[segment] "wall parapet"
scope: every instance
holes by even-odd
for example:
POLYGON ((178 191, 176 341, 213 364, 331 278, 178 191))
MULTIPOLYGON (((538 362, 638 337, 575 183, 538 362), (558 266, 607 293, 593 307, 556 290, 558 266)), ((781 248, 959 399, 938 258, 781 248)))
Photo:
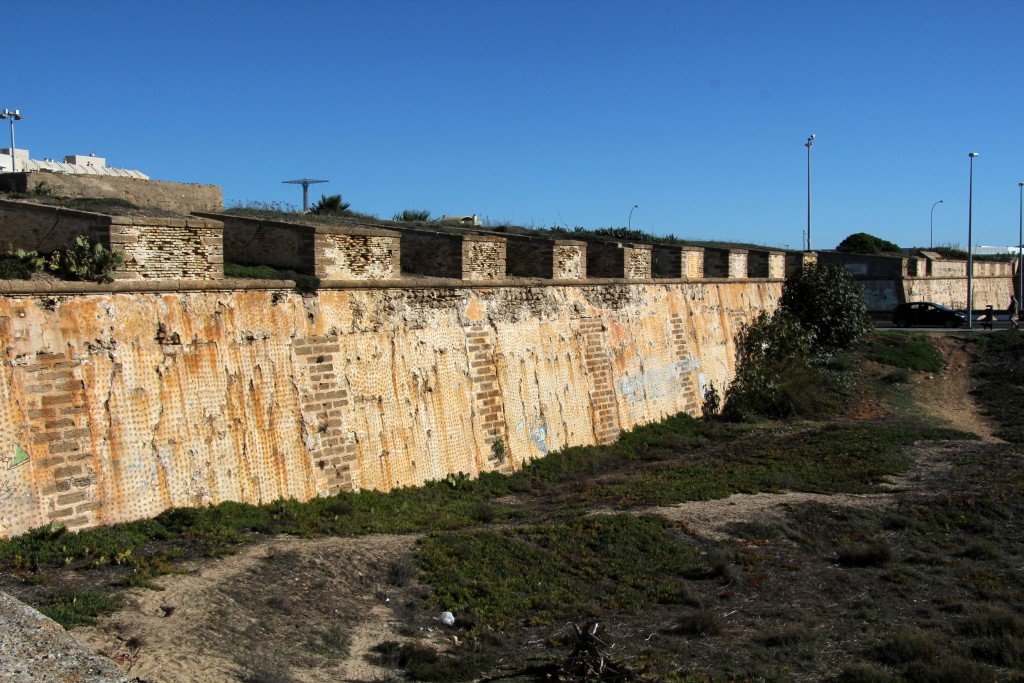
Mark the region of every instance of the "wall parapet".
POLYGON ((748 262, 749 250, 741 249, 710 247, 705 247, 704 254, 704 276, 712 278, 743 279, 748 277, 748 262))
POLYGON ((223 279, 223 227, 220 222, 199 217, 168 218, 145 216, 110 215, 20 201, 0 200, 0 240, 4 246, 49 253, 68 245, 79 235, 86 235, 109 249, 122 249, 125 253, 125 264, 114 272, 115 279, 223 279))
POLYGON ((401 228, 401 271, 417 275, 443 277, 471 281, 499 280, 506 278, 506 238, 467 233, 455 233, 405 228, 401 228))
POLYGON ((747 276, 753 278, 784 279, 786 275, 785 258, 785 252, 778 250, 772 250, 748 249, 747 276))
POLYGON ((587 267, 587 243, 583 241, 510 234, 503 237, 506 241, 506 272, 508 276, 559 280, 586 279, 587 267))
POLYGON ((215 219, 224 223, 224 260, 244 265, 265 265, 313 275, 323 280, 391 280, 400 278, 400 241, 398 231, 360 226, 342 227, 280 221, 221 213, 194 212, 194 215, 215 219))
POLYGON ((700 279, 704 277, 704 248, 696 246, 653 244, 652 249, 652 277, 657 278, 666 278, 690 280, 700 279))
POLYGON ((626 242, 609 242, 593 240, 588 242, 587 259, 587 277, 592 278, 598 277, 617 278, 629 280, 652 278, 652 245, 626 242))

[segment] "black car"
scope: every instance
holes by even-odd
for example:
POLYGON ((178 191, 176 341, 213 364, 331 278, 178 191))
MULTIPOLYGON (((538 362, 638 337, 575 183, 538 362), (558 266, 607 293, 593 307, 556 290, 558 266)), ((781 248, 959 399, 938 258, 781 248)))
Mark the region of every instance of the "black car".
POLYGON ((898 305, 894 310, 892 320, 895 325, 899 327, 921 326, 942 327, 950 328, 959 327, 967 323, 967 317, 965 313, 956 311, 942 305, 929 302, 908 302, 898 305))

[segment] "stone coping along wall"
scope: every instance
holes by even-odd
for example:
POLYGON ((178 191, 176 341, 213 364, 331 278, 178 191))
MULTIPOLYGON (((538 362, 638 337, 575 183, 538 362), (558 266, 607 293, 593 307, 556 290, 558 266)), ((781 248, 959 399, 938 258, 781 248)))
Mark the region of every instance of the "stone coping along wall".
POLYGON ((265 265, 314 275, 322 280, 391 280, 400 278, 400 240, 398 231, 358 226, 335 227, 309 223, 294 223, 220 213, 197 212, 193 215, 216 219, 224 224, 224 257, 227 262, 245 265, 265 265))
POLYGON ((223 258, 222 223, 202 218, 164 218, 140 216, 112 216, 20 201, 0 200, 0 247, 31 250, 46 254, 68 245, 79 235, 87 235, 109 249, 122 249, 125 253, 125 264, 114 273, 115 279, 223 279, 223 258))
POLYGON ((218 212, 223 210, 222 189, 218 186, 109 176, 61 174, 41 172, 0 173, 0 191, 17 192, 29 194, 43 194, 71 198, 91 198, 104 197, 124 200, 140 207, 153 208, 184 215, 194 211, 218 212))

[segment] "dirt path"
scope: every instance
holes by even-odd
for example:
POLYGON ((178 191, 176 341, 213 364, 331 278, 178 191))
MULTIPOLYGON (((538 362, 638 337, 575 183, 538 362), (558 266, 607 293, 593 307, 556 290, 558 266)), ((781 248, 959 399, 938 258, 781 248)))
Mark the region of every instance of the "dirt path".
MULTIPOLYGON (((411 557, 416 535, 306 540, 286 537, 240 551, 237 555, 195 563, 190 574, 158 578, 162 591, 139 589, 130 592, 124 608, 93 627, 73 629, 73 635, 81 642, 122 663, 131 675, 156 683, 216 683, 234 681, 388 681, 392 672, 372 665, 367 658, 374 644, 421 635, 438 647, 454 645, 436 615, 419 612, 425 589, 402 576, 411 573, 411 557)), ((813 501, 855 507, 885 507, 894 498, 888 494, 822 496, 802 493, 745 495, 656 509, 657 513, 685 523, 694 534, 713 539, 725 537, 728 525, 740 521, 784 516, 786 505, 813 501)), ((952 336, 936 335, 935 341, 948 363, 940 375, 920 378, 912 388, 921 406, 940 420, 994 442, 991 429, 972 402, 969 392, 968 359, 964 341, 952 336)), ((918 487, 925 470, 943 466, 963 444, 931 443, 914 453, 919 466, 908 476, 888 482, 893 490, 918 487)))
MULTIPOLYGON (((893 498, 889 493, 859 495, 849 494, 825 495, 795 492, 781 494, 737 494, 723 499, 693 502, 653 510, 658 514, 685 523, 694 534, 720 540, 727 535, 723 530, 735 523, 753 519, 780 518, 785 515, 785 505, 817 502, 835 506, 866 508, 881 508, 891 504, 893 498)), ((976 434, 985 442, 1003 442, 993 435, 992 427, 980 412, 972 399, 967 342, 960 337, 948 335, 934 335, 931 339, 946 363, 941 373, 920 376, 911 388, 916 402, 925 412, 959 430, 976 434)), ((963 449, 963 444, 933 443, 913 449, 917 467, 908 476, 888 482, 891 489, 912 488, 920 482, 925 469, 947 466, 955 451, 963 449)))
POLYGON ((967 341, 961 337, 949 335, 933 335, 932 341, 947 363, 941 374, 924 377, 915 388, 915 397, 918 403, 923 409, 937 418, 947 421, 952 427, 979 435, 984 441, 995 442, 1003 441, 994 436, 992 426, 980 413, 970 394, 971 384, 968 368, 969 360, 967 349, 967 341))
POLYGON ((157 581, 165 590, 135 589, 128 594, 124 608, 93 627, 75 629, 72 634, 84 644, 122 663, 131 674, 147 681, 166 683, 240 681, 372 681, 385 679, 389 671, 372 665, 365 659, 371 647, 385 640, 406 640, 402 633, 419 632, 442 639, 440 623, 416 610, 420 589, 413 581, 399 587, 403 567, 410 566, 415 536, 379 536, 308 540, 283 537, 266 544, 246 548, 234 556, 196 563, 189 574, 161 577, 157 581))

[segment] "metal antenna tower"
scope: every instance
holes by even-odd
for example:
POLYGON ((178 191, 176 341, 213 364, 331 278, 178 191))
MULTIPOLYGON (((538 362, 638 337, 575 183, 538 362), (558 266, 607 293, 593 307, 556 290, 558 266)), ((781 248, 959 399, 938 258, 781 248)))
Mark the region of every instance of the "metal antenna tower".
POLYGON ((303 211, 308 211, 308 189, 311 184, 326 183, 331 181, 325 180, 321 180, 305 178, 301 179, 282 181, 283 184, 297 184, 302 185, 303 193, 303 211))

